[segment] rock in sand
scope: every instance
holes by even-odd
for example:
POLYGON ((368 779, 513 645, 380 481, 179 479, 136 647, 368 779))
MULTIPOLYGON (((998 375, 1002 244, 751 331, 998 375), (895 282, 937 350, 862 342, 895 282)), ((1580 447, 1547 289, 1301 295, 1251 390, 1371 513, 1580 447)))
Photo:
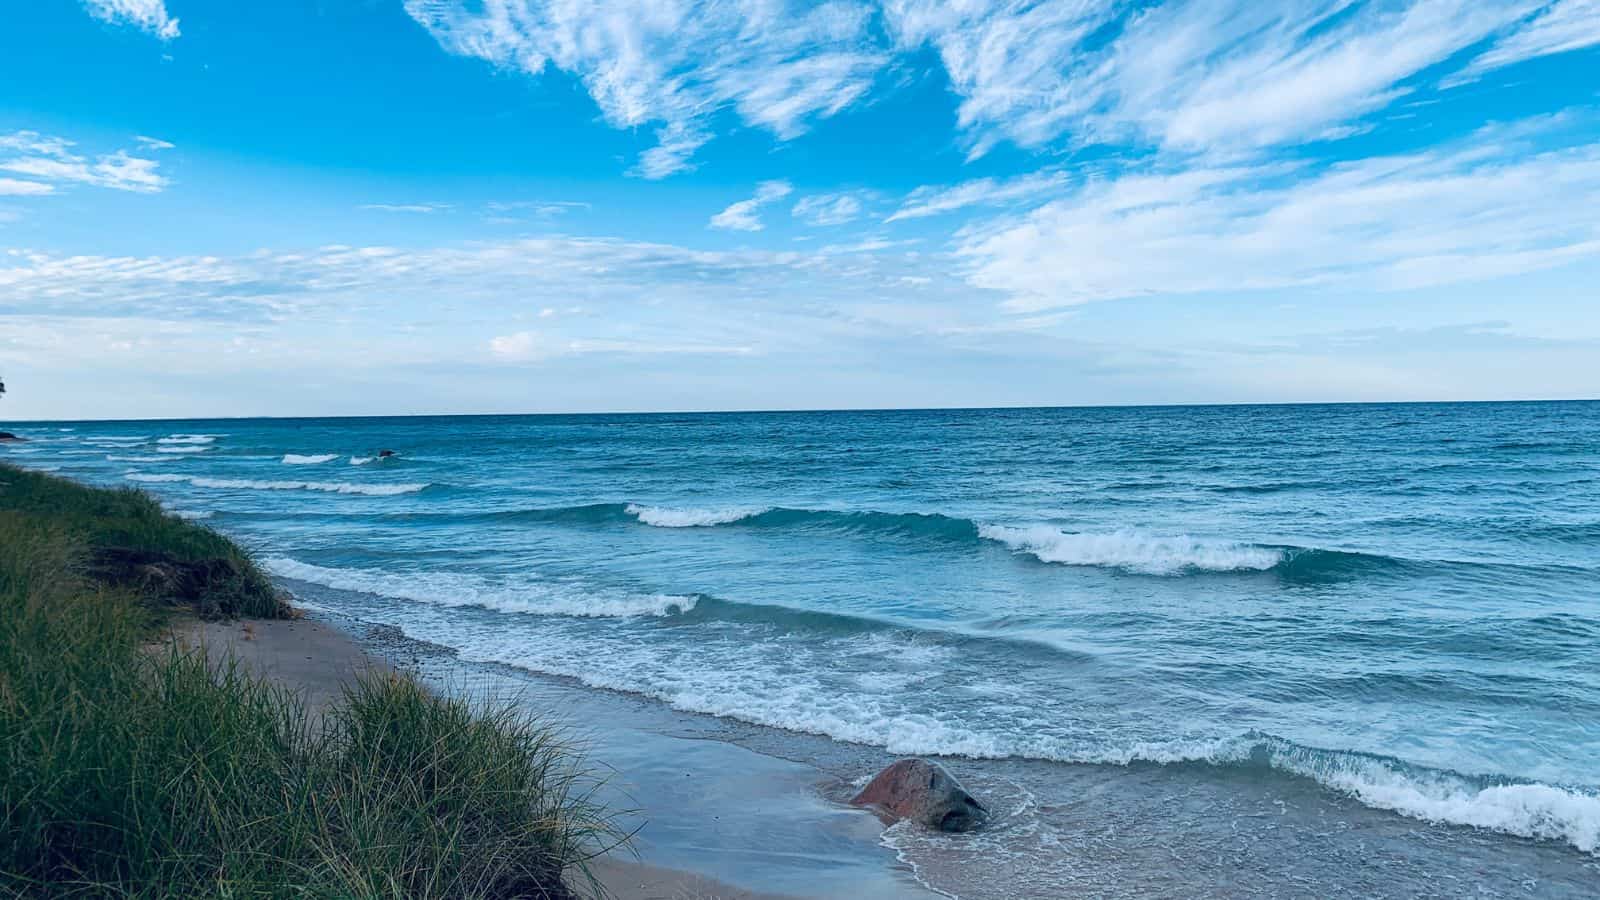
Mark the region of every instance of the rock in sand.
POLYGON ((874 807, 899 818, 912 820, 932 829, 951 832, 965 832, 982 825, 989 817, 988 810, 969 793, 941 765, 919 758, 910 758, 897 761, 883 770, 850 802, 854 805, 874 807))

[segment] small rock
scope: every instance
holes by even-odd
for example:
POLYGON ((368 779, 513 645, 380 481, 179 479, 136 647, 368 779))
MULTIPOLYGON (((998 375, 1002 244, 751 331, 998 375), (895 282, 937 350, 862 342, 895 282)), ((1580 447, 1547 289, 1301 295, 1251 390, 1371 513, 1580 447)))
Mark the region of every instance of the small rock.
POLYGON ((852 805, 873 807, 899 818, 910 819, 932 829, 950 832, 965 832, 982 825, 988 819, 989 811, 969 793, 941 765, 919 758, 910 758, 897 761, 883 770, 851 801, 852 805))
POLYGON ((395 451, 388 449, 382 449, 377 453, 377 457, 381 459, 391 458, 397 456, 395 451))
POLYGON ((0 431, 0 442, 26 442, 26 439, 17 436, 11 433, 0 431))

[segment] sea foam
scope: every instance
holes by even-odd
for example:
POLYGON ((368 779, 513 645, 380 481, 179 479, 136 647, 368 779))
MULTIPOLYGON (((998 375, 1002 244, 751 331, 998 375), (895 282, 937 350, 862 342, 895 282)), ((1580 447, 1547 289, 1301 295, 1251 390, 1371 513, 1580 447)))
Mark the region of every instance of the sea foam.
POLYGON ((199 476, 130 472, 124 476, 129 480, 138 482, 161 483, 187 482, 197 487, 217 489, 262 490, 302 490, 375 496, 389 496, 419 492, 428 487, 425 483, 362 484, 357 483, 274 480, 224 479, 199 476))
POLYGON ((323 567, 280 556, 263 561, 272 574, 333 588, 446 606, 474 606, 503 612, 585 617, 665 616, 694 609, 696 598, 661 594, 644 594, 589 589, 563 582, 541 580, 525 575, 501 579, 470 573, 433 571, 405 573, 371 569, 323 567))
POLYGON ((158 439, 157 443, 167 445, 204 444, 210 444, 223 435, 209 434, 176 434, 158 439))
POLYGON ((207 445, 185 445, 181 446, 163 446, 156 448, 158 453, 167 454, 192 454, 203 453, 208 451, 212 448, 207 445))
POLYGON ((1001 543, 1015 551, 1029 554, 1044 562, 1067 565, 1117 568, 1142 574, 1171 575, 1190 570, 1216 571, 1267 570, 1284 561, 1282 550, 1223 541, 1203 540, 1184 535, 1164 536, 1128 530, 1097 534, 1066 532, 1052 526, 1040 525, 1027 526, 979 525, 979 537, 1001 543))
POLYGON ((658 507, 630 504, 624 509, 627 514, 635 517, 643 524, 659 527, 679 528, 690 527, 706 527, 731 523, 759 515, 767 511, 767 507, 732 507, 709 509, 658 507))
POLYGON ((303 455, 290 453, 283 456, 281 463, 291 465, 309 465, 325 463, 337 458, 338 454, 323 454, 303 455))

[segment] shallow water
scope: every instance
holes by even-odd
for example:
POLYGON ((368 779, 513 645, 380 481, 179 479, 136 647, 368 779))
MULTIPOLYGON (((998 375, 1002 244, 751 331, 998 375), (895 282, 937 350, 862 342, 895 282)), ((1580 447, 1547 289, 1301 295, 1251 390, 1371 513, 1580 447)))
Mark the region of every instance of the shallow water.
POLYGON ((1210 888, 1231 894, 1404 896, 1387 861, 1543 895, 1593 880, 1600 820, 1600 403, 1530 403, 182 422, 6 426, 36 441, 0 450, 1 457, 104 483, 137 484, 253 545, 274 571, 336 609, 460 651, 461 658, 628 692, 757 733, 859 766, 892 752, 956 755, 965 777, 1014 804, 1016 814, 978 839, 935 838, 898 829, 887 836, 936 886, 968 896, 1009 896, 1030 883, 1129 897, 1210 888), (1126 877, 1165 853, 1171 884, 1126 877))

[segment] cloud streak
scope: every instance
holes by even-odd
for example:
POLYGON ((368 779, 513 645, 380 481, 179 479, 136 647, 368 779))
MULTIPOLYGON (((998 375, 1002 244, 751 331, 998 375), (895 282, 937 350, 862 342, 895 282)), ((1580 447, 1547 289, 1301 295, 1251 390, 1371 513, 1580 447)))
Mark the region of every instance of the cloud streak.
POLYGON ((1590 212, 1600 201, 1600 145, 1580 143, 1534 153, 1529 141, 1560 124, 1556 119, 1517 127, 1491 128, 1458 145, 1412 154, 1344 162, 1317 169, 1304 164, 1259 163, 1204 167, 1090 180, 1063 197, 1024 214, 972 226, 964 232, 957 253, 969 262, 972 284, 1009 293, 1013 310, 1038 310, 1127 297, 1343 285, 1386 290, 1440 286, 1530 272, 1600 255, 1600 222, 1590 212))
POLYGON ((167 187, 169 180, 158 172, 159 162, 121 150, 91 158, 74 152, 74 142, 29 131, 18 131, 0 136, 0 172, 26 176, 33 180, 25 183, 43 184, 51 190, 19 189, 16 193, 44 194, 53 192, 57 186, 84 185, 138 193, 156 193, 167 187))
POLYGON ((758 217, 760 209, 789 195, 793 189, 789 183, 780 180, 764 181, 758 185, 754 196, 746 200, 735 202, 711 217, 708 225, 712 228, 750 232, 762 231, 765 227, 758 217))
POLYGON ((643 154, 632 171, 646 178, 660 178, 692 168, 691 156, 713 136, 713 114, 729 107, 746 123, 788 140, 804 132, 813 120, 835 115, 866 93, 885 57, 869 40, 869 9, 850 3, 803 4, 784 0, 741 0, 707 5, 649 0, 600 0, 581 4, 564 0, 406 0, 406 11, 450 52, 537 76, 550 65, 579 77, 608 124, 618 128, 654 127, 658 144, 643 154))
POLYGON ((577 76, 613 128, 655 128, 657 145, 640 156, 633 173, 656 179, 693 168, 692 156, 717 132, 716 115, 724 110, 784 141, 864 100, 885 71, 910 65, 931 48, 958 102, 957 124, 975 157, 1005 140, 1027 149, 1119 143, 1183 154, 1238 154, 1341 137, 1359 129, 1364 118, 1417 88, 1417 76, 1438 67, 1471 77, 1533 57, 1594 46, 1600 39, 1597 0, 1404 0, 1400 2, 1189 0, 1134 6, 1115 0, 965 0, 835 0, 817 5, 778 0, 732 0, 722 3, 622 0, 577 4, 564 0, 407 0, 406 9, 447 51, 536 76, 552 66, 577 76), (1463 54, 1492 40, 1494 44, 1462 73, 1463 54))

